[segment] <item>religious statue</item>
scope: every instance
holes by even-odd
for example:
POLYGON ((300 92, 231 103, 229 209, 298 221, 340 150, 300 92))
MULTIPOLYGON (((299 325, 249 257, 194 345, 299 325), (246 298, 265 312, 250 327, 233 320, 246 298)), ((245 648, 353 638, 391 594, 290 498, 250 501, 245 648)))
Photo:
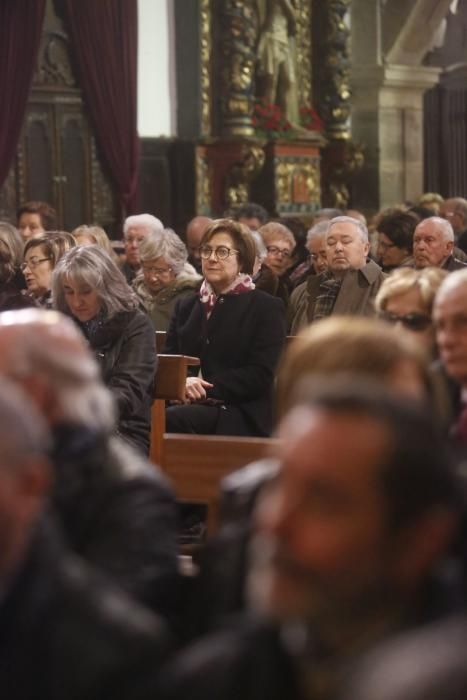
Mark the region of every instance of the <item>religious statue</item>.
POLYGON ((295 37, 297 25, 297 15, 296 0, 257 0, 258 12, 260 23, 259 37, 257 53, 258 60, 257 75, 257 96, 270 104, 278 104, 281 108, 283 114, 292 125, 296 126, 299 122, 297 89, 296 80, 296 52, 295 37))

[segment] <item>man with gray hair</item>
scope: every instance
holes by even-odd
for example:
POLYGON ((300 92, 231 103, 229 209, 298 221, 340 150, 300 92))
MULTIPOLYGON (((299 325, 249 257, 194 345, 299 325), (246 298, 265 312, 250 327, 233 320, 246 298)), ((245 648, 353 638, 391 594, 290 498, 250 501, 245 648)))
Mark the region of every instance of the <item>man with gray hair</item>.
POLYGON ((126 260, 121 269, 130 285, 140 269, 139 245, 149 233, 159 233, 163 231, 163 224, 159 219, 149 214, 145 214, 133 215, 126 218, 123 228, 125 248, 126 260))
POLYGON ((53 441, 50 455, 54 470, 54 484, 51 501, 72 550, 102 570, 128 593, 168 618, 174 613, 174 583, 177 577, 176 516, 174 499, 162 475, 113 433, 115 428, 114 408, 111 395, 101 381, 98 367, 87 346, 84 338, 71 320, 54 311, 29 309, 0 314, 0 374, 16 383, 24 390, 50 427, 53 441))
POLYGON ((415 229, 413 240, 413 256, 416 269, 423 269, 427 267, 439 267, 450 272, 459 269, 465 268, 466 264, 457 259, 453 254, 455 238, 453 228, 449 221, 440 217, 430 217, 421 221, 415 229))
POLYGON ((33 404, 20 389, 2 377, 0 383, 0 686, 4 695, 19 700, 60 700, 84 700, 88 698, 115 697, 132 697, 121 685, 115 688, 114 676, 130 672, 142 659, 151 655, 152 666, 157 663, 164 636, 159 622, 149 613, 130 602, 120 590, 107 582, 65 549, 54 520, 45 515, 54 470, 49 461, 50 438, 46 423, 33 404))
POLYGON ((289 332, 294 335, 311 322, 334 314, 347 315, 374 315, 373 301, 385 277, 381 269, 375 262, 367 259, 369 248, 368 230, 365 224, 351 217, 339 216, 328 222, 326 234, 326 253, 328 269, 318 275, 311 275, 308 280, 296 288, 291 297, 289 309, 289 332))

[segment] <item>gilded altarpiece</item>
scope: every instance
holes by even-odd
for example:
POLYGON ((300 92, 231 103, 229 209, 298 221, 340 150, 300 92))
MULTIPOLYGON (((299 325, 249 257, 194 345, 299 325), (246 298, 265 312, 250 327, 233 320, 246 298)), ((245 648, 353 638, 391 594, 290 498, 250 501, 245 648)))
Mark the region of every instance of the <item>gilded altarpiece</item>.
MULTIPOLYGON (((196 150, 196 205, 198 213, 219 215, 227 210, 253 199, 265 205, 271 214, 284 215, 311 215, 320 205, 320 151, 325 141, 320 134, 307 132, 299 127, 285 139, 270 139, 254 127, 254 111, 259 95, 258 67, 264 29, 268 20, 268 13, 274 10, 274 0, 224 0, 215 2, 200 0, 201 92, 202 139, 196 150)), ((289 0, 294 9, 293 26, 290 42, 294 50, 293 60, 294 96, 297 112, 312 105, 312 61, 311 52, 312 0, 289 0)))

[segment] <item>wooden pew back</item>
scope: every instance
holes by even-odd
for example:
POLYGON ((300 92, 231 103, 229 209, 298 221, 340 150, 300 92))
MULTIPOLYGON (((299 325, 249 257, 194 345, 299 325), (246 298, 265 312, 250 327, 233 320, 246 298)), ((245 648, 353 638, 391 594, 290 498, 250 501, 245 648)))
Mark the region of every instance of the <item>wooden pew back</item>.
POLYGON ((218 517, 220 481, 229 473, 251 462, 268 456, 278 443, 276 439, 264 438, 172 434, 166 433, 163 442, 161 466, 174 485, 176 495, 179 500, 206 504, 208 513, 207 522, 208 534, 212 534, 216 529, 218 517))

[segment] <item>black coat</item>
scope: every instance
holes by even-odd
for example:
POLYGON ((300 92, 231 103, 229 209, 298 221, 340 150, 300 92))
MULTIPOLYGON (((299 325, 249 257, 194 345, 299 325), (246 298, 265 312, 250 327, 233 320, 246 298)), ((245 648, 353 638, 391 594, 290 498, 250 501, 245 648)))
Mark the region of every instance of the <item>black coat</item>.
POLYGON ((155 617, 132 602, 79 560, 67 554, 58 540, 54 529, 41 527, 31 544, 21 567, 11 581, 2 581, 2 596, 0 600, 0 685, 2 698, 16 700, 101 700, 108 698, 132 698, 119 678, 130 677, 144 659, 151 668, 157 669, 166 642, 163 628, 155 617))
POLYGON ((272 429, 272 393, 276 366, 284 345, 286 333, 284 307, 281 301, 260 290, 254 290, 240 294, 220 295, 208 321, 198 294, 183 298, 177 302, 167 336, 165 352, 169 354, 182 354, 200 357, 202 377, 213 384, 213 388, 207 390, 207 396, 238 408, 249 427, 252 435, 268 436, 272 429))
POLYGON ((55 482, 52 497, 52 502, 70 548, 105 573, 129 594, 168 619, 174 616, 177 603, 177 515, 174 497, 160 471, 117 437, 111 438, 80 427, 62 424, 53 430, 54 448, 52 455, 55 482))
POLYGON ((157 356, 154 329, 150 320, 143 312, 136 310, 119 313, 110 320, 92 328, 87 324, 79 324, 95 353, 101 369, 103 380, 115 397, 118 411, 118 433, 148 455, 154 381, 157 364, 157 356))

